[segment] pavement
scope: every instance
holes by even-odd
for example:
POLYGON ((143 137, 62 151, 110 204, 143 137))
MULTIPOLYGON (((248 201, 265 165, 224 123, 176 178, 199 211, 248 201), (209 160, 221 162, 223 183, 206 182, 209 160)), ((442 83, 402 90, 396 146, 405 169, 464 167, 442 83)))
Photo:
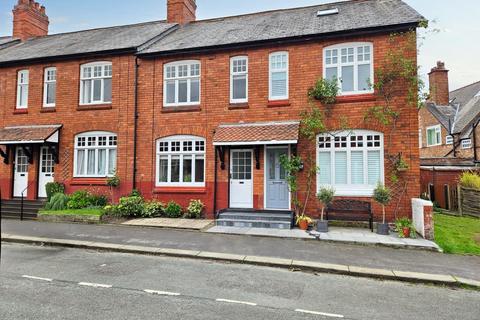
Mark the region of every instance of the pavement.
POLYGON ((293 239, 266 238, 205 233, 189 231, 107 225, 93 225, 46 223, 28 221, 4 220, 2 231, 13 241, 20 238, 28 238, 23 242, 42 243, 53 240, 52 245, 59 245, 63 243, 69 247, 69 241, 77 247, 86 247, 103 250, 115 250, 140 253, 181 256, 209 259, 208 255, 215 255, 214 260, 221 260, 239 263, 256 263, 245 257, 258 257, 272 260, 281 267, 287 268, 312 269, 316 271, 343 273, 353 275, 383 277, 399 279, 408 280, 410 273, 416 273, 415 277, 420 278, 424 277, 423 282, 436 282, 436 276, 442 276, 446 284, 452 284, 452 277, 455 285, 465 281, 475 286, 480 285, 480 256, 470 256, 449 255, 427 251, 410 250, 371 246, 364 246, 315 241, 308 241, 293 239), (225 260, 218 258, 222 255, 226 256, 225 260), (283 263, 277 263, 276 259, 283 263))
POLYGON ((442 287, 410 284, 392 281, 382 281, 338 275, 305 273, 282 269, 241 264, 228 264, 210 261, 104 252, 56 247, 39 247, 15 244, 4 244, 0 276, 0 302, 0 319, 37 319, 41 320, 74 319, 226 319, 234 320, 257 319, 299 320, 308 319, 407 319, 444 320, 449 319, 477 320, 480 302, 480 291, 458 290, 442 287))
POLYGON ((163 228, 185 229, 190 230, 201 230, 206 228, 211 225, 213 225, 214 221, 205 219, 179 219, 157 218, 149 218, 147 219, 133 219, 122 223, 122 225, 133 226, 154 227, 163 228))

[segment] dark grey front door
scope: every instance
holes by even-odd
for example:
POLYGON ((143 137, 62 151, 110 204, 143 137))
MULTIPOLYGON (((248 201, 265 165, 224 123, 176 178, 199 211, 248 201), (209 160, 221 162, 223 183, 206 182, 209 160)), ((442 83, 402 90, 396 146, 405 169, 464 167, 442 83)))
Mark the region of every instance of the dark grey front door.
POLYGON ((266 173, 266 209, 276 209, 287 210, 290 208, 289 201, 289 194, 288 185, 286 179, 286 173, 280 162, 280 157, 283 155, 288 155, 288 147, 267 147, 266 152, 266 167, 265 165, 266 173))

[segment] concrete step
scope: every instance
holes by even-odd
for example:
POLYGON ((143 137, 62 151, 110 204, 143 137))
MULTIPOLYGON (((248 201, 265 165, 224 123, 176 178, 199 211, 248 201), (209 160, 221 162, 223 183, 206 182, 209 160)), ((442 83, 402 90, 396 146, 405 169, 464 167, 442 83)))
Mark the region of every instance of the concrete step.
POLYGON ((259 213, 253 213, 231 212, 220 213, 219 218, 222 219, 234 219, 241 220, 264 221, 282 221, 289 222, 293 219, 291 214, 281 214, 259 213))
POLYGON ((230 227, 253 228, 260 228, 281 229, 291 229, 291 222, 289 221, 262 220, 249 220, 233 219, 221 218, 216 220, 216 225, 219 226, 230 227))

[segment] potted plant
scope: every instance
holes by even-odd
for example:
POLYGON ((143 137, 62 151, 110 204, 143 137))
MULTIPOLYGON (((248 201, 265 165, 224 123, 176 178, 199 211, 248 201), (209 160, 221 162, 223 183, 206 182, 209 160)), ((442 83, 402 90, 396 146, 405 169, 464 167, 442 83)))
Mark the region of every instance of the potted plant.
POLYGON ((396 220, 395 224, 396 228, 396 232, 397 231, 400 238, 409 238, 412 236, 413 226, 412 221, 408 218, 404 217, 396 220))
POLYGON ((296 223, 299 227, 302 230, 306 231, 311 223, 312 223, 312 219, 309 217, 305 215, 301 215, 297 217, 296 223))
POLYGON ((409 166, 407 162, 402 158, 400 158, 397 162, 395 166, 397 171, 400 172, 404 172, 408 170, 409 168, 409 166))
POLYGON ((389 227, 387 222, 386 224, 385 206, 389 204, 392 198, 391 191, 386 187, 383 184, 379 183, 374 191, 373 198, 376 202, 382 205, 382 210, 383 218, 382 223, 377 225, 377 234, 382 235, 388 235, 389 233, 389 227))
POLYGON ((324 233, 328 232, 328 221, 324 221, 324 212, 326 207, 331 204, 334 198, 336 192, 334 188, 330 187, 322 187, 319 192, 317 196, 318 200, 322 202, 322 206, 321 215, 320 221, 317 222, 317 231, 320 232, 324 233))

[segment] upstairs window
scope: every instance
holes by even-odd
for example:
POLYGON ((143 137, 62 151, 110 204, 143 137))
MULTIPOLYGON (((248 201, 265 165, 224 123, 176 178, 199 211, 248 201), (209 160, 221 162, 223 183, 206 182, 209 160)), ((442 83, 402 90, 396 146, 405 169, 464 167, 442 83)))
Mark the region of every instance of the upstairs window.
POLYGON ((198 105, 200 102, 200 76, 201 72, 200 67, 200 62, 196 61, 182 61, 166 64, 164 68, 164 106, 177 106, 198 105))
POLYGON ((205 186, 205 139, 199 137, 189 136, 174 136, 162 139, 157 141, 157 169, 156 186, 180 186, 201 187, 205 186))
POLYGON ((117 135, 107 132, 88 132, 76 136, 75 141, 75 154, 74 159, 75 177, 106 177, 115 175, 117 160, 117 135))
POLYGON ((440 125, 435 125, 437 126, 432 126, 427 128, 427 145, 428 147, 440 145, 442 144, 441 133, 441 129, 440 125))
POLYGON ((27 70, 23 70, 18 72, 17 79, 17 101, 16 105, 17 109, 24 109, 28 108, 28 104, 29 82, 29 71, 27 70))
POLYGON ((248 102, 248 57, 243 56, 241 57, 237 57, 231 58, 231 65, 230 94, 230 103, 244 103, 248 102))
POLYGON ((466 140, 462 140, 462 149, 468 149, 472 148, 472 140, 470 139, 464 139, 466 140))
POLYGON ((346 132, 326 134, 319 135, 317 139, 317 165, 319 169, 317 176, 317 187, 318 192, 322 186, 332 186, 337 190, 337 195, 344 196, 371 196, 378 183, 384 181, 384 149, 383 134, 378 132, 362 130, 355 130, 346 132))
POLYGON ((276 52, 271 54, 269 59, 270 63, 269 72, 269 100, 287 100, 289 97, 289 61, 288 52, 276 52))
POLYGON ((452 145, 454 140, 453 137, 454 136, 448 135, 446 137, 445 143, 448 145, 452 145))
POLYGON ((56 103, 56 68, 52 67, 53 68, 46 68, 44 72, 44 107, 54 107, 56 103))
POLYGON ((80 103, 84 105, 93 104, 102 104, 111 103, 112 99, 112 64, 108 62, 97 62, 88 64, 81 66, 81 74, 80 103))
POLYGON ((373 93, 373 48, 371 43, 348 43, 324 48, 324 78, 330 80, 338 80, 339 92, 344 95, 354 94, 373 93))

